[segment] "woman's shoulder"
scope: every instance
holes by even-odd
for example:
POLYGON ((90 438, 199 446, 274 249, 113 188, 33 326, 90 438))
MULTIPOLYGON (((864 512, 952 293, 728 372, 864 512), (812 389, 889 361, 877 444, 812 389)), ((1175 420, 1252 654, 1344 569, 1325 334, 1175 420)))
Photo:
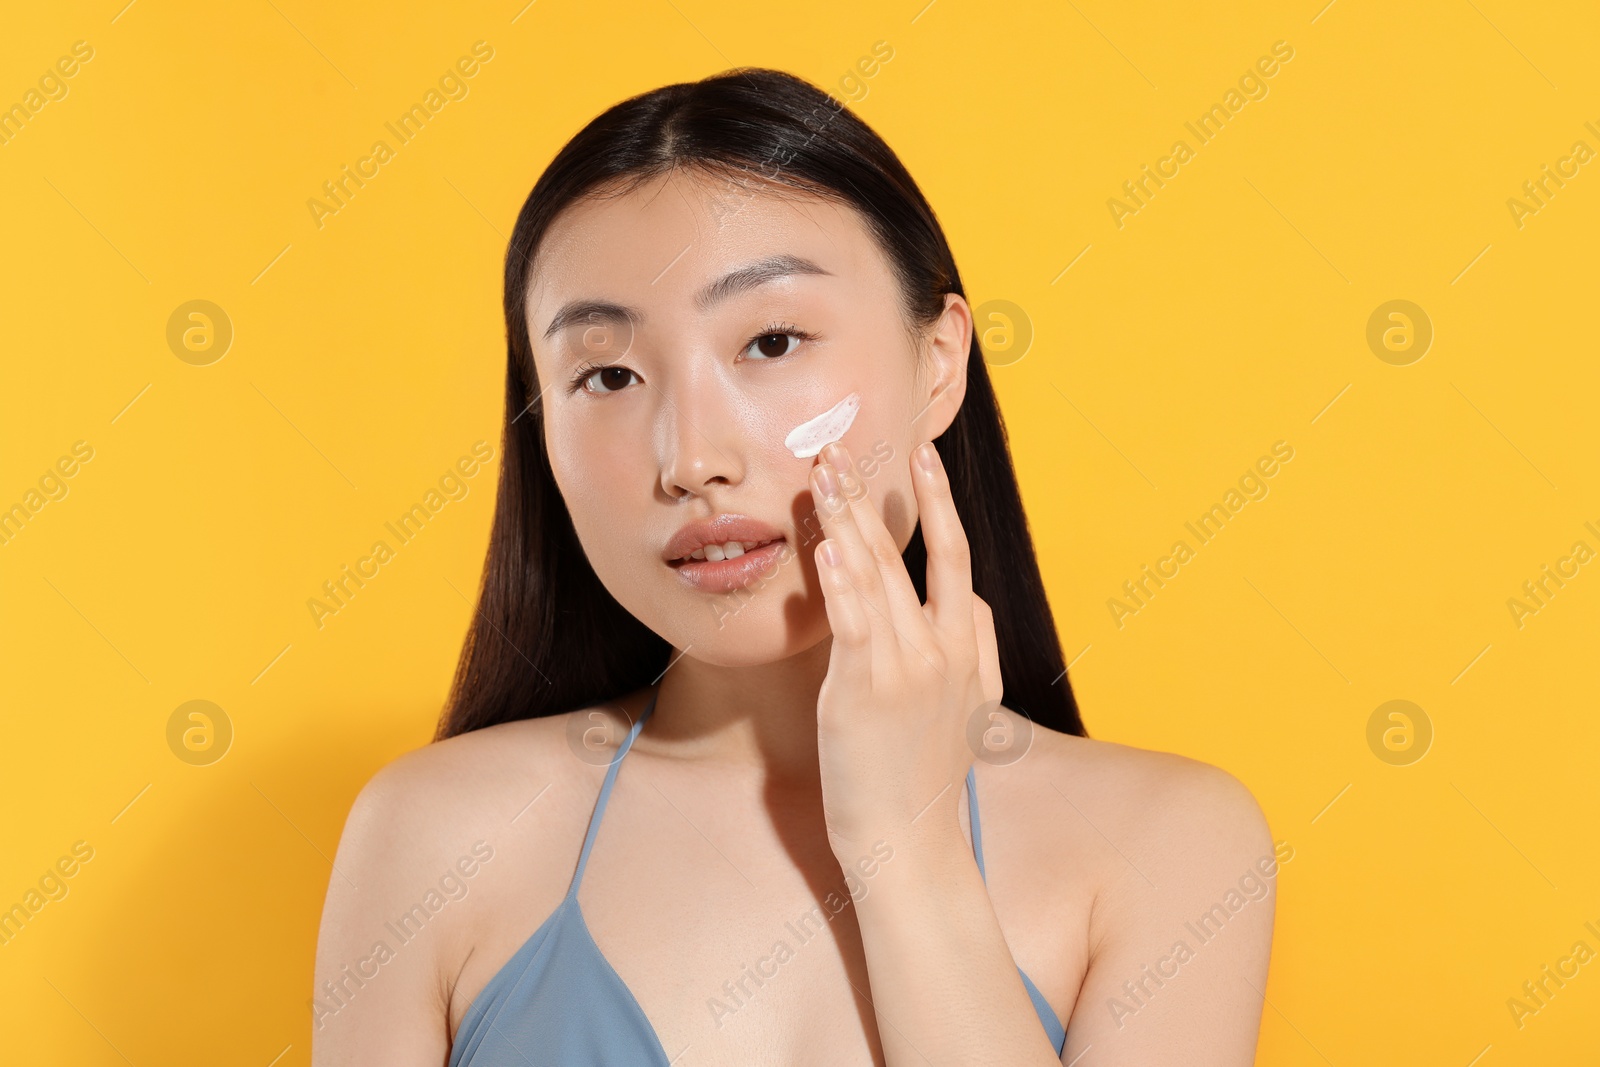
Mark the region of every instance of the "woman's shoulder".
POLYGON ((1097 842, 1111 869, 1126 869, 1138 853, 1169 875, 1187 877, 1222 873, 1273 850, 1267 818, 1253 793, 1238 777, 1221 767, 1180 754, 1058 732, 1036 726, 1027 754, 1015 762, 1016 775, 1001 774, 1017 801, 1036 813, 1039 832, 1063 834, 1074 842, 1097 842))
POLYGON ((536 857, 581 829, 610 756, 636 711, 631 698, 539 717, 504 722, 438 740, 403 753, 378 768, 358 791, 347 814, 333 866, 330 901, 342 886, 360 885, 361 908, 384 907, 391 890, 402 895, 453 867, 474 851, 536 857))
POLYGON ((438 740, 395 757, 372 774, 353 800, 340 846, 381 856, 379 869, 385 879, 408 877, 414 865, 430 869, 444 857, 481 838, 490 844, 515 838, 519 846, 537 846, 547 835, 564 842, 571 823, 584 821, 600 780, 631 724, 644 709, 640 692, 602 703, 553 714, 495 724, 438 740))
POLYGON ((496 795, 520 782, 547 781, 550 773, 562 769, 557 747, 568 713, 501 723, 434 741, 396 756, 373 773, 357 795, 352 811, 366 810, 373 814, 428 819, 430 811, 449 822, 462 806, 492 803, 496 795))
POLYGON ((1280 864, 1292 858, 1293 850, 1278 851, 1256 796, 1235 775, 1211 763, 1174 753, 1040 729, 1009 783, 1011 810, 1027 824, 1026 840, 1013 843, 1014 864, 1035 894, 1035 929, 1047 941, 1052 920, 1066 933, 1058 954, 1067 961, 1076 1006, 1068 1025, 1087 1041, 1117 1035, 1125 1017, 1145 1005, 1152 988, 1130 997, 1128 979, 1140 984, 1159 972, 1154 989, 1174 977, 1176 966, 1204 953, 1206 981, 1180 984, 1164 1011, 1231 1019, 1236 1026, 1255 1025, 1260 1002, 1253 991, 1264 987, 1276 912, 1275 884, 1280 864))
POLYGON ((1241 814, 1259 809, 1252 793, 1239 778, 1219 766, 1179 753, 1043 729, 1037 731, 1039 754, 1050 769, 1096 789, 1112 791, 1121 802, 1146 806, 1153 802, 1158 807, 1177 799, 1241 814))
POLYGON ((365 832, 388 826, 426 838, 448 828, 458 837, 463 828, 520 825, 530 804, 546 790, 564 790, 602 774, 637 710, 631 697, 534 718, 508 721, 444 738, 397 756, 374 773, 356 795, 346 827, 365 832))
POLYGON ((478 841, 489 850, 504 845, 508 825, 525 832, 538 820, 527 817, 512 823, 520 807, 570 772, 553 749, 561 728, 558 716, 499 724, 436 741, 403 753, 379 767, 356 793, 346 817, 334 863, 330 900, 344 883, 360 886, 363 905, 381 907, 391 888, 403 893, 422 881, 432 881, 478 841))
MULTIPOLYGON (((502 916, 555 904, 564 890, 575 833, 579 838, 603 768, 578 757, 568 741, 574 720, 597 710, 584 710, 498 724, 437 741, 395 757, 372 774, 353 799, 334 858, 318 941, 315 988, 338 990, 351 973, 370 978, 379 965, 386 974, 384 998, 325 996, 315 1022, 319 1035, 329 1014, 364 1020, 340 1028, 341 1041, 412 1042, 427 1048, 441 1036, 455 1000, 454 988, 474 947, 502 916)), ((615 717, 615 707, 600 710, 615 717)))

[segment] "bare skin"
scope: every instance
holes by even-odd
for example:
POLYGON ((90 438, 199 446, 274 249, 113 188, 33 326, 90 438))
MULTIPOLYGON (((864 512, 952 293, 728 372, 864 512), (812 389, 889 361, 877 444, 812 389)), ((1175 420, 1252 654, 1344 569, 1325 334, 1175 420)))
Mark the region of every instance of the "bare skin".
MULTIPOLYGON (((679 173, 620 197, 574 206, 556 222, 540 253, 528 307, 553 469, 592 567, 616 599, 676 648, 653 714, 623 763, 577 899, 585 921, 677 1064, 1056 1063, 1015 967, 1025 970, 1069 1030, 1063 1064, 1249 1064, 1253 1058, 1273 922, 1273 843, 1257 803, 1238 780, 1197 760, 1037 729, 1027 756, 1006 766, 977 761, 987 885, 976 874, 956 746, 916 745, 926 781, 894 794, 910 745, 863 743, 872 699, 839 684, 849 613, 889 619, 898 560, 856 560, 851 583, 832 588, 815 555, 822 538, 870 552, 874 538, 903 549, 921 516, 930 549, 929 613, 958 678, 982 674, 985 609, 962 600, 959 539, 937 475, 919 473, 913 450, 946 429, 961 404, 972 313, 954 293, 926 337, 906 333, 890 266, 852 210, 809 198, 746 193, 730 215, 725 189, 679 173), (661 557, 666 540, 686 521, 737 511, 781 529, 792 552, 752 596, 690 588, 661 557), (853 391, 864 399, 840 453, 797 459, 781 444, 786 432, 853 391), (815 939, 799 944, 787 927, 827 898, 850 899, 843 871, 881 838, 895 850, 815 939), (801 257, 825 271, 773 278, 705 307, 696 297, 708 283, 776 253, 801 257), (577 299, 616 301, 642 314, 595 334, 543 336, 558 309, 577 299), (737 1008, 725 988, 783 940, 794 954, 737 1008), (827 516, 816 475, 826 465, 858 474, 850 508, 827 516), (1187 927, 1227 899, 1223 929, 1203 941, 1187 927), (773 323, 793 324, 811 337, 750 346, 773 323), (912 829, 894 813, 926 792, 929 806, 912 829), (570 382, 584 361, 621 368, 570 382), (819 730, 819 699, 840 723, 819 730)), ((644 689, 602 708, 487 728, 409 753, 378 772, 356 800, 336 857, 317 953, 313 1062, 441 1065, 470 1003, 566 894, 607 758, 572 746, 572 718, 604 713, 625 728, 651 697, 644 689), (404 945, 388 927, 452 871, 444 906, 404 945), (349 968, 369 977, 340 1003, 323 992, 349 968), (368 964, 381 940, 393 957, 368 964)), ((930 722, 960 742, 959 702, 930 722)), ((903 614, 893 632, 931 641, 903 614)))

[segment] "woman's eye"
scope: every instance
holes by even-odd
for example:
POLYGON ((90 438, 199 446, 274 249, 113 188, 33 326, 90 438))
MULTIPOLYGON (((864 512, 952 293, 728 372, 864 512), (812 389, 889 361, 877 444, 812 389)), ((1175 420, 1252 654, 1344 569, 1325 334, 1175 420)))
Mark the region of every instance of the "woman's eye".
POLYGON ((788 345, 791 340, 798 344, 801 338, 797 333, 784 331, 767 333, 754 338, 747 347, 746 352, 755 351, 760 358, 778 358, 790 354, 793 349, 788 345))
POLYGON ((631 377, 635 377, 633 372, 622 366, 611 366, 596 369, 584 377, 580 384, 587 390, 594 393, 602 393, 618 391, 627 386, 631 377))

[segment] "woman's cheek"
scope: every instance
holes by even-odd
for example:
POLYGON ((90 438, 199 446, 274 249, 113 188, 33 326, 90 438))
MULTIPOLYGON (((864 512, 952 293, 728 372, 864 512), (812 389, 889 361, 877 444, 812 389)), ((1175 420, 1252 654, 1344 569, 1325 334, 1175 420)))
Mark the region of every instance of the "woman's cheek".
POLYGON ((551 433, 548 444, 553 474, 575 530, 598 576, 604 579, 616 576, 638 552, 638 545, 625 543, 630 534, 635 536, 642 524, 633 517, 621 513, 633 500, 649 501, 648 487, 642 496, 618 493, 616 486, 636 484, 636 480, 645 477, 645 472, 625 470, 626 452, 615 449, 616 441, 592 440, 574 428, 562 427, 551 433))
POLYGON ((902 550, 909 543, 918 519, 914 491, 904 457, 908 452, 903 443, 899 446, 877 428, 857 426, 858 433, 852 432, 842 441, 853 459, 850 477, 854 478, 869 495, 884 524, 902 550))

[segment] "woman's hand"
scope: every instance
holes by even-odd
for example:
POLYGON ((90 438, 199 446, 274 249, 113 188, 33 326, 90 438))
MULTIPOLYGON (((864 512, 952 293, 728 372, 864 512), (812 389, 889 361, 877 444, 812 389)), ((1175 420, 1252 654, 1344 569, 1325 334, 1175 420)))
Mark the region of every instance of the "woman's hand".
POLYGON ((957 514, 942 461, 931 442, 914 449, 910 465, 927 557, 927 604, 920 603, 897 544, 881 518, 843 445, 826 446, 812 472, 812 492, 826 538, 814 553, 833 638, 829 667, 818 697, 819 752, 824 809, 830 841, 841 863, 849 863, 880 838, 893 846, 930 833, 960 832, 953 816, 962 781, 975 757, 966 737, 971 718, 999 705, 1003 689, 992 612, 972 591, 969 546, 957 514))

